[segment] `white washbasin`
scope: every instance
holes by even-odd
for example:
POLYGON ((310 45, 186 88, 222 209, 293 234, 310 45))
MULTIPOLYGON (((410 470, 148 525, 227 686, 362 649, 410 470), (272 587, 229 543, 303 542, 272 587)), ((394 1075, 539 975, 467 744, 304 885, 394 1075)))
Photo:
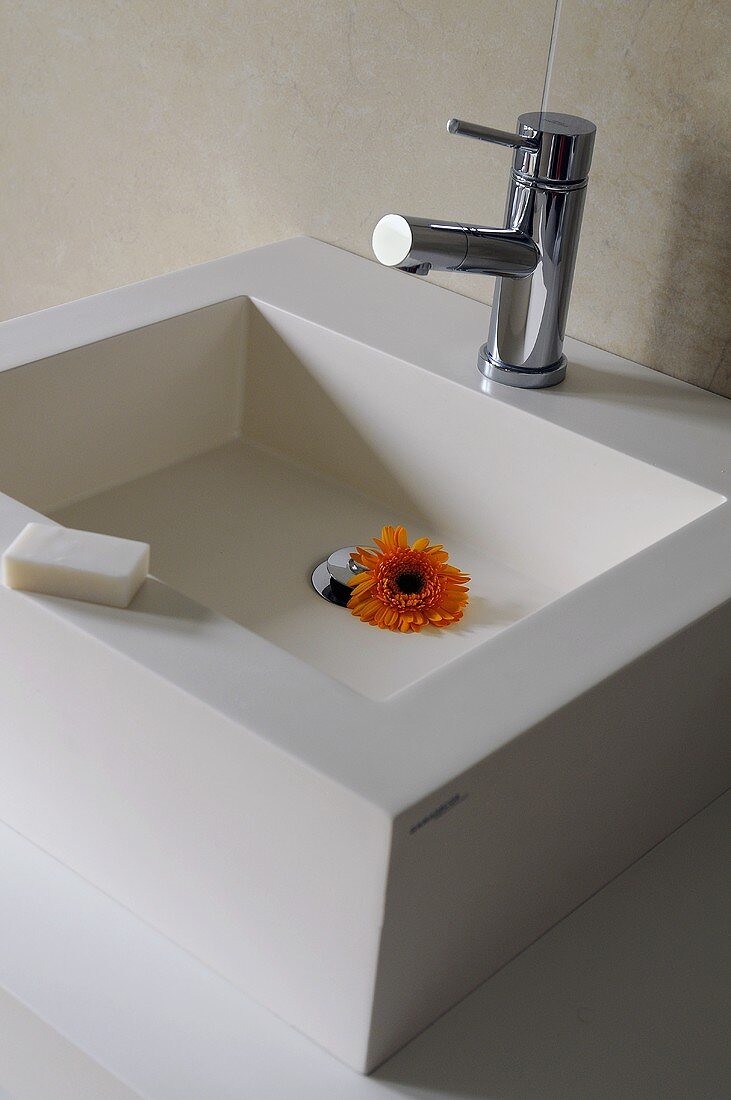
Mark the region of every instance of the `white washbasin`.
POLYGON ((0 328, 0 378, 0 539, 0 551, 38 512, 64 524, 150 541, 153 575, 127 612, 0 590, 4 757, 0 815, 359 1070, 373 1066, 728 784, 727 736, 731 710, 724 681, 731 545, 728 404, 721 399, 569 340, 569 379, 555 391, 485 391, 472 360, 486 328, 485 307, 316 242, 297 239, 10 322, 0 328), (449 630, 404 637, 374 630, 318 598, 308 584, 311 568, 337 546, 369 542, 386 522, 446 544, 453 561, 473 577, 465 620, 449 630))

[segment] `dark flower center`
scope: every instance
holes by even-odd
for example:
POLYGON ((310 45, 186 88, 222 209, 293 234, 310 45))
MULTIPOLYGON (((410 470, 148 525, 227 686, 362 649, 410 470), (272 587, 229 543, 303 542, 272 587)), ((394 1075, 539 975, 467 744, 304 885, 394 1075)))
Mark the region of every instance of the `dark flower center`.
POLYGON ((401 593, 408 595, 421 593, 424 582, 423 578, 420 574, 413 572, 401 572, 395 578, 395 584, 401 593))

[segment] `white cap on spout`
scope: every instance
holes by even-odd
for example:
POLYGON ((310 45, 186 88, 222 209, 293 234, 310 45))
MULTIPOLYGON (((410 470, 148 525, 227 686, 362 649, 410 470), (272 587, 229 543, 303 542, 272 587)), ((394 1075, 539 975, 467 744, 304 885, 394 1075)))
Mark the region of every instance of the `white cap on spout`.
POLYGON ((406 260, 413 246, 413 237, 410 225, 405 218, 397 214, 387 214, 379 220, 373 231, 372 240, 372 249, 379 262, 387 266, 398 266, 406 260))

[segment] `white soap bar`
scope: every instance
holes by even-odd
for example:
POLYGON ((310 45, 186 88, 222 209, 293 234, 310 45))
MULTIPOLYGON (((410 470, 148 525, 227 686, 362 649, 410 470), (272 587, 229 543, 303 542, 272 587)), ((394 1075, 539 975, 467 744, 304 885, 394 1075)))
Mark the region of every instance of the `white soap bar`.
POLYGON ((27 525, 2 556, 3 580, 7 587, 126 608, 148 574, 149 566, 149 546, 145 543, 52 525, 32 522, 27 525))

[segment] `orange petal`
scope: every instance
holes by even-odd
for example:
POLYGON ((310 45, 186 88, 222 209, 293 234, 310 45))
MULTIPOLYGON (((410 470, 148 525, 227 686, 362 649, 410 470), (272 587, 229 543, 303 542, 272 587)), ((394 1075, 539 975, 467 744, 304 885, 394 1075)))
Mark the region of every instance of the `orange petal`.
POLYGON ((359 550, 357 554, 351 556, 360 563, 369 567, 377 563, 379 557, 376 551, 371 548, 364 548, 359 550))
POLYGON ((366 613, 370 616, 376 615, 378 612, 383 610, 383 606, 381 602, 375 599, 369 599, 363 606, 362 613, 366 613))
POLYGON ((374 578, 369 574, 364 578, 363 576, 350 578, 346 583, 352 588, 355 589, 355 594, 359 596, 370 590, 376 582, 374 578))

